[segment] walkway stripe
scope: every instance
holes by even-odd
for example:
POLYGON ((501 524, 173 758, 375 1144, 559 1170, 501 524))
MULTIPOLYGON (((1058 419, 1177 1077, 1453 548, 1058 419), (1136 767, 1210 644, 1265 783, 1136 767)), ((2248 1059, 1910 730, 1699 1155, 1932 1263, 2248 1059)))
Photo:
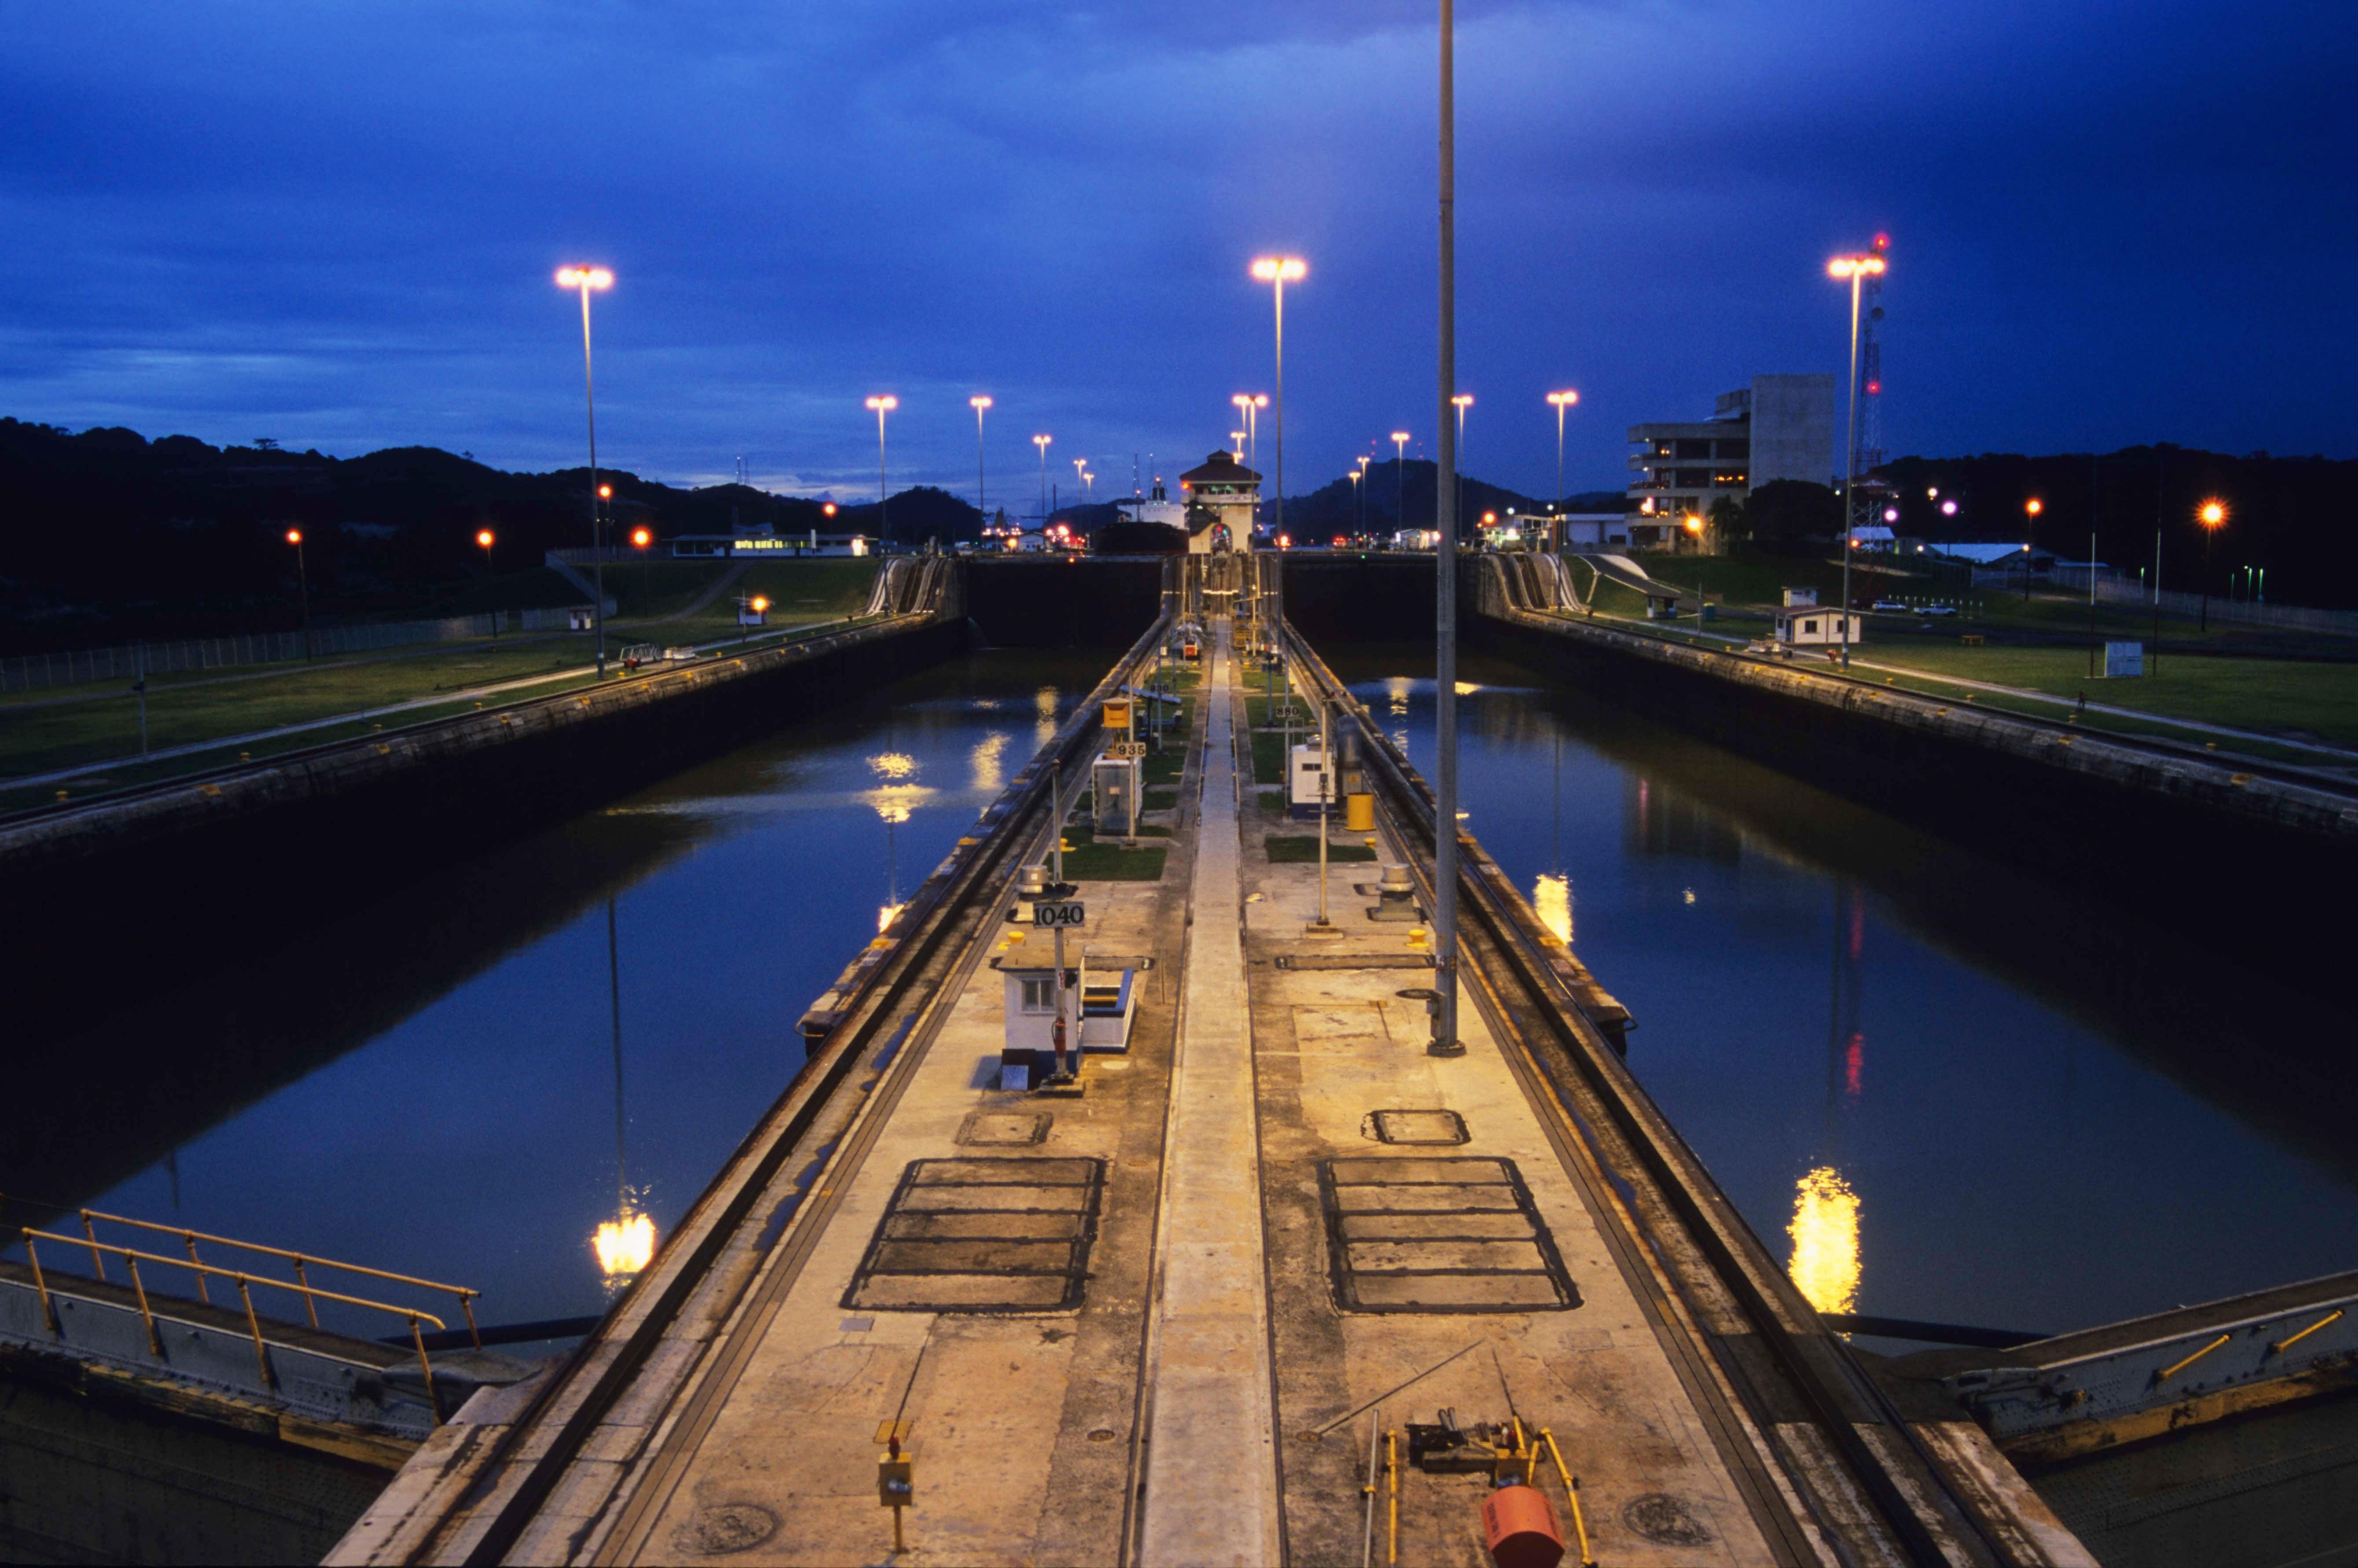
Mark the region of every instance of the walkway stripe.
POLYGON ((1155 1303, 1141 1560, 1144 1568, 1195 1568, 1220 1563, 1259 1568, 1280 1561, 1280 1534, 1249 1007, 1242 951, 1238 816, 1228 627, 1223 623, 1204 687, 1206 744, 1193 887, 1194 912, 1174 1061, 1170 1133, 1165 1156, 1162 1280, 1155 1303))

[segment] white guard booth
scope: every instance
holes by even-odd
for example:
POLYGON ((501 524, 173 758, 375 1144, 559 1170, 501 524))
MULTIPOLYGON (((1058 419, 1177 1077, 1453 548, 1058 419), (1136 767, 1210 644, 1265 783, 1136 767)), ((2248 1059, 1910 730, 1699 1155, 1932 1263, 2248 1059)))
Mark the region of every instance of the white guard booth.
POLYGON ((1135 838, 1139 815, 1142 808, 1142 767, 1141 759, 1098 756, 1092 767, 1092 813, 1096 833, 1101 838, 1118 834, 1124 838, 1135 838))
MULTIPOLYGON (((1000 1085, 1003 1088, 1031 1088, 1054 1069, 1053 1023, 1055 1011, 1055 970, 1045 967, 1001 967, 1006 1007, 1000 1085)), ((1066 967, 1067 1006, 1078 1020, 1077 1039, 1068 1034, 1068 1051, 1126 1054, 1136 1008, 1135 972, 1132 968, 1087 969, 1085 957, 1078 967, 1066 967)))
MULTIPOLYGON (((1315 734, 1307 742, 1295 745, 1292 751, 1288 771, 1289 784, 1288 804, 1293 816, 1316 816, 1324 788, 1331 790, 1336 786, 1326 784, 1327 758, 1315 734)), ((1330 794, 1325 795, 1330 810, 1339 813, 1342 804, 1339 795, 1330 794)))

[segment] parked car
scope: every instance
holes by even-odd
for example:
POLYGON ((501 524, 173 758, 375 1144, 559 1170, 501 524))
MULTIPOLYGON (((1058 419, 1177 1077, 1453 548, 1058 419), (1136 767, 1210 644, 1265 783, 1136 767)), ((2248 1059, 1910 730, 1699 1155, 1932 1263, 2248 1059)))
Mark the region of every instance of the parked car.
POLYGON ((1889 611, 1905 612, 1909 608, 1900 601, 1889 600, 1877 600, 1870 608, 1875 611, 1889 611))
POLYGON ((1935 604, 1922 607, 1919 612, 1927 616, 1949 617, 1956 615, 1958 611, 1954 606, 1935 604))

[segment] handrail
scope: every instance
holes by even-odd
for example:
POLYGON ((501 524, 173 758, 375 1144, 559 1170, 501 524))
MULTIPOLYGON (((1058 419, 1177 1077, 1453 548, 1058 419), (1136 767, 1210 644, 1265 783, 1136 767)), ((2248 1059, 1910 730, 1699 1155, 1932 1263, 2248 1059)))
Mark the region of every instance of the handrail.
POLYGON ((306 1263, 455 1295, 479 1350, 482 1347, 471 1301, 482 1293, 479 1290, 428 1280, 172 1226, 84 1208, 77 1211, 86 1234, 83 1245, 91 1249, 96 1275, 102 1281, 106 1278, 92 1221, 103 1220, 182 1238, 189 1251, 189 1264, 168 1259, 176 1267, 196 1266, 200 1301, 211 1303, 203 1281, 209 1268, 197 1256, 197 1240, 286 1259, 293 1265, 299 1289, 304 1291, 311 1327, 319 1326, 305 1270, 306 1263))
MULTIPOLYGON (((192 1271, 202 1280, 207 1274, 232 1280, 239 1290, 263 1384, 274 1389, 278 1385, 250 1292, 255 1284, 302 1293, 317 1327, 314 1298, 324 1298, 402 1317, 407 1321, 436 1422, 444 1420, 419 1323, 431 1321, 438 1333, 446 1328, 442 1318, 420 1309, 377 1302, 299 1282, 291 1282, 108 1243, 25 1227, 21 1230, 48 1327, 53 1333, 63 1332, 34 1243, 41 1239, 90 1250, 103 1282, 103 1254, 114 1254, 124 1261, 153 1354, 163 1355, 153 1310, 138 1271, 139 1260, 192 1271)), ((170 1227, 129 1222, 176 1234, 170 1227)))

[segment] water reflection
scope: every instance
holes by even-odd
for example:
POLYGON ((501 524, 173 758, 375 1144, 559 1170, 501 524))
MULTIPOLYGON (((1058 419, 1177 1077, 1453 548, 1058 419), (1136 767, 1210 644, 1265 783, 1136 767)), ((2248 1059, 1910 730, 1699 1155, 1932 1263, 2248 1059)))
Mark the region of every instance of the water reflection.
POLYGON ((1034 693, 1035 723, 1034 728, 1035 749, 1046 746, 1054 738, 1059 726, 1061 694, 1056 687, 1043 685, 1034 693))
POLYGON ((977 742, 969 756, 971 771, 971 787, 977 791, 995 795, 1005 787, 1005 776, 1002 758, 1011 737, 1003 731, 994 731, 977 742))
POLYGON ((1788 1271, 1806 1299, 1821 1313, 1856 1312, 1861 1276, 1859 1198, 1843 1176, 1830 1165, 1808 1171, 1798 1182, 1792 1217, 1787 1230, 1793 1246, 1788 1271))
POLYGON ((1534 909, 1543 925, 1568 945, 1574 938, 1574 930, 1569 880, 1565 876, 1541 872, 1535 878, 1533 902, 1534 909))
MULTIPOLYGON (((2069 1329, 2358 1266, 2358 1076, 2338 1075, 2307 1044, 2347 1034, 2346 1010, 2322 985, 2255 972, 2215 948, 2188 912, 2124 905, 2099 885, 2002 863, 1653 723, 1636 712, 1476 654, 1463 667, 1476 691, 1460 701, 1463 790, 1485 843, 1552 929, 1574 927, 1581 957, 1635 1013, 1628 1064, 1761 1236, 1784 1241, 1814 1295, 1886 1315, 2069 1329), (1864 1271, 1860 1196, 1877 1195, 1876 1268, 1864 1271)), ((1325 649, 1430 777, 1433 736, 1430 649, 1325 649)))

